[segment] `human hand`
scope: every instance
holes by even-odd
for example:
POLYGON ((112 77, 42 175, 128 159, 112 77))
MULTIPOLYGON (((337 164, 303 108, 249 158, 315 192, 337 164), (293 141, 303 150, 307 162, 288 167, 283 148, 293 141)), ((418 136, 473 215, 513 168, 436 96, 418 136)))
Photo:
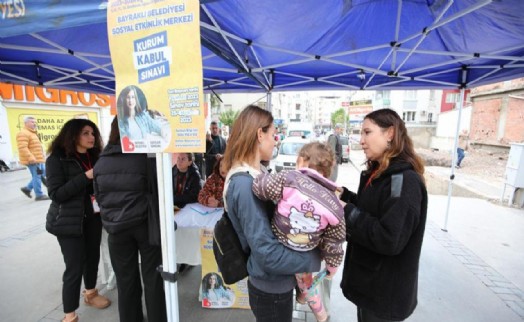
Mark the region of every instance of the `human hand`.
POLYGON ((85 174, 88 179, 93 179, 93 169, 91 169, 87 171, 86 170, 85 174))
POLYGON ((222 159, 223 155, 221 154, 216 154, 215 157, 217 161, 221 159, 222 159))
POLYGON ((212 141, 212 138, 210 133, 208 131, 206 134, 206 140, 208 141, 212 141))
POLYGON ((219 201, 213 197, 212 196, 208 198, 208 205, 211 207, 218 207, 219 201))

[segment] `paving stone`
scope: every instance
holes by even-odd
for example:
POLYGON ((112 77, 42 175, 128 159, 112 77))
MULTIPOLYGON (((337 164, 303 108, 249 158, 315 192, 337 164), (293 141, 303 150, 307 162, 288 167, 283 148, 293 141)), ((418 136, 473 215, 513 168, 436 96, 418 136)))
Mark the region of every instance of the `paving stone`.
POLYGON ((522 318, 524 319, 524 308, 522 308, 522 306, 517 303, 513 301, 506 301, 505 303, 516 313, 522 318))
POLYGON ((513 289, 502 287, 490 287, 490 288, 494 293, 499 294, 514 294, 512 290, 513 289))
POLYGON ((305 320, 306 316, 306 313, 302 311, 293 311, 293 316, 292 314, 293 319, 305 320))

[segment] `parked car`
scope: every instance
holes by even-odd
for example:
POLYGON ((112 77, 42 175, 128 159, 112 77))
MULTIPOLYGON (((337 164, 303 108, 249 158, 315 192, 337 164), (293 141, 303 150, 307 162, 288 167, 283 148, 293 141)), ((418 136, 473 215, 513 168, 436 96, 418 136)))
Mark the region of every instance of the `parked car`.
POLYGON ((350 150, 349 137, 347 136, 340 136, 339 139, 342 146, 342 162, 347 163, 349 162, 350 154, 350 150))
POLYGON ((276 156, 272 162, 274 166, 275 171, 279 172, 283 170, 296 170, 296 163, 298 155, 299 150, 306 144, 311 140, 300 137, 288 137, 282 140, 276 156))

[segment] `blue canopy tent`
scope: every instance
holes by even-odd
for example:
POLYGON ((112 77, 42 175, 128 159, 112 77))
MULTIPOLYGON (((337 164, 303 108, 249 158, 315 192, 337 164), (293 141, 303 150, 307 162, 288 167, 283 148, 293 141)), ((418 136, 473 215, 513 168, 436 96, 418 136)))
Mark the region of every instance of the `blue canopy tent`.
MULTIPOLYGON (((266 92, 290 90, 365 90, 388 89, 466 88, 524 76, 524 1, 518 0, 315 0, 267 1, 247 0, 202 0, 200 18, 204 84, 204 90, 222 92, 266 92)), ((69 88, 108 93, 114 93, 114 76, 108 46, 106 26, 106 2, 89 0, 66 0, 19 1, 15 0, 0 22, 0 81, 69 88)), ((450 180, 449 197, 452 185, 450 180)))
MULTIPOLYGON (((201 1, 201 34, 205 89, 219 92, 339 89, 343 90, 378 89, 456 88, 476 86, 524 76, 524 2, 517 0, 496 1, 492 0, 341 0, 311 1, 259 1, 221 0, 217 1, 201 1)), ((114 91, 114 77, 109 54, 106 26, 106 2, 86 0, 52 1, 24 1, 23 16, 2 19, 0 23, 0 81, 73 88, 110 93, 114 91)), ((18 12, 12 7, 12 17, 18 12)))

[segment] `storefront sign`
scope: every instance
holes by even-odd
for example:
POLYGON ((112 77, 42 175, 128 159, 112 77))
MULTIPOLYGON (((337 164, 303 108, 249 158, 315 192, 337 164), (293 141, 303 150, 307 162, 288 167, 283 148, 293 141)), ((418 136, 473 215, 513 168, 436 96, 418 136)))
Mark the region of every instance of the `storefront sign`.
POLYGON ((70 90, 52 88, 48 88, 40 86, 20 85, 16 84, 0 83, 0 97, 5 101, 59 105, 63 105, 75 107, 91 107, 95 108, 106 107, 110 107, 112 98, 110 95, 103 94, 89 93, 70 90))
POLYGON ((98 125, 98 116, 97 112, 88 112, 60 111, 36 109, 30 109, 8 108, 7 113, 11 142, 11 146, 13 150, 13 155, 18 155, 16 139, 17 134, 24 126, 24 118, 28 116, 33 116, 37 122, 37 133, 46 151, 49 144, 58 134, 60 130, 67 121, 73 118, 85 118, 89 119, 98 125))

